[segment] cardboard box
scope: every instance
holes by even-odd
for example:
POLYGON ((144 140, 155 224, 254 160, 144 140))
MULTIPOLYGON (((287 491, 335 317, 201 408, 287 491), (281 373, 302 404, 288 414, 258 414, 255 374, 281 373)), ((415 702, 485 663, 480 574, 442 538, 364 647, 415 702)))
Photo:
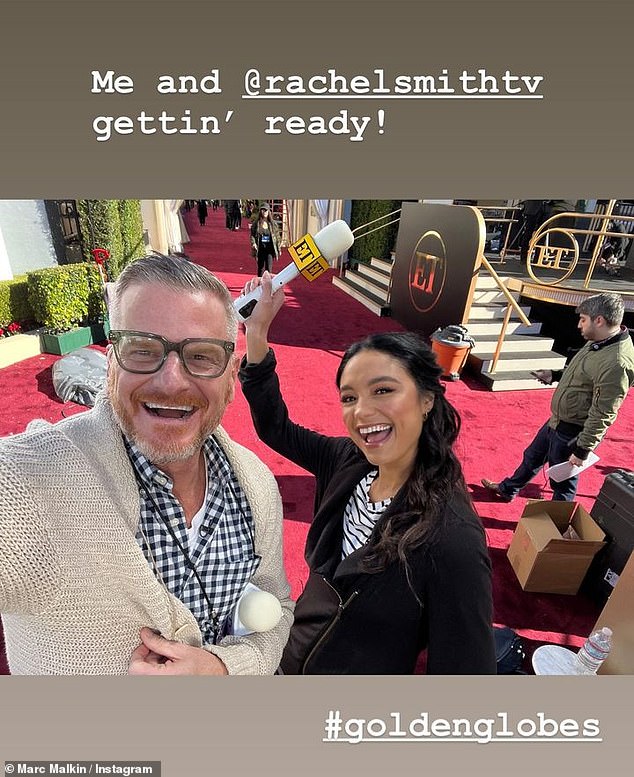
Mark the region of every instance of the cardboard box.
POLYGON ((605 534, 583 507, 575 502, 541 501, 529 501, 526 506, 518 524, 507 553, 508 558, 524 591, 563 594, 576 594, 594 556, 604 544, 605 534), (577 540, 566 539, 562 536, 570 524, 581 539, 577 540))

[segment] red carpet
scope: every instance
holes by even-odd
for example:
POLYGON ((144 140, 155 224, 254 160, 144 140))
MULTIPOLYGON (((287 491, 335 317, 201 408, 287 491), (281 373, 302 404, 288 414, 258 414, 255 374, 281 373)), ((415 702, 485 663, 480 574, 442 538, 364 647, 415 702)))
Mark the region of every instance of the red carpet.
MULTIPOLYGON (((547 480, 541 475, 511 504, 493 502, 479 485, 480 477, 501 478, 516 465, 526 444, 547 417, 551 391, 489 393, 468 378, 447 385, 447 395, 461 413, 464 428, 457 449, 477 508, 486 529, 494 571, 495 622, 515 628, 523 636, 529 653, 544 641, 580 647, 601 610, 582 595, 568 596, 523 593, 506 558, 506 551, 526 498, 551 498, 547 480)), ((328 434, 344 434, 334 380, 338 360, 347 345, 371 332, 403 329, 394 320, 378 318, 332 285, 328 276, 309 284, 298 278, 287 290, 288 302, 274 323, 270 338, 277 355, 282 386, 294 420, 328 434)), ((302 548, 312 513, 313 487, 311 477, 267 448, 255 436, 246 403, 239 391, 224 420, 225 429, 238 441, 255 451, 271 467, 279 482, 285 509, 285 561, 294 596, 299 595, 306 574, 302 548)), ((18 432, 35 416, 54 421, 81 408, 55 399, 50 378, 50 367, 57 357, 39 356, 0 371, 0 388, 6 408, 0 421, 0 436, 18 432)), ((185 216, 191 240, 184 248, 188 256, 220 275, 235 296, 257 268, 250 254, 246 220, 241 231, 229 232, 224 226, 224 211, 210 211, 206 227, 200 227, 193 212, 185 216)), ((620 467, 629 468, 634 458, 634 444, 627 430, 634 428, 634 400, 629 396, 599 449, 600 463, 582 475, 578 500, 590 510, 606 474, 620 467)), ((288 257, 283 256, 274 271, 286 266, 288 257)), ((244 353, 243 335, 239 336, 238 353, 244 353)))

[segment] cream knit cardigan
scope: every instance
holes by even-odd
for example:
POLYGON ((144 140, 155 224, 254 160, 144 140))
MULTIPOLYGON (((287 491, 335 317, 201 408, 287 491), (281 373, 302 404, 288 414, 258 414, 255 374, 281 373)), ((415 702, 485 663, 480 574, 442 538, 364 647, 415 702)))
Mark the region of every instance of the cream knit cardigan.
MULTIPOLYGON (((100 395, 93 409, 52 425, 36 421, 25 433, 0 440, 0 605, 11 674, 48 675, 126 675, 130 654, 140 644, 139 631, 143 625, 160 631, 164 637, 201 647, 201 635, 193 614, 156 579, 135 538, 139 516, 139 495, 132 468, 108 399, 100 395)), ((270 674, 277 668, 292 622, 293 605, 282 561, 282 507, 278 488, 270 471, 254 454, 230 440, 220 427, 214 434, 225 452, 251 506, 254 519, 256 552, 263 558, 251 582, 277 596, 284 613, 278 626, 268 632, 224 639, 217 646, 205 646, 224 662, 230 674, 270 674)))

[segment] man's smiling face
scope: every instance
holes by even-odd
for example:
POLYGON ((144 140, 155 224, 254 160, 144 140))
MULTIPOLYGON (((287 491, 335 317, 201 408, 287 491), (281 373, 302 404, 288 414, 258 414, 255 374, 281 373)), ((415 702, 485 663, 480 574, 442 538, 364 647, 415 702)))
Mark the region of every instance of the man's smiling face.
MULTIPOLYGON (((224 373, 218 378, 192 377, 185 369, 177 353, 171 352, 160 369, 153 374, 133 374, 122 369, 110 348, 108 356, 108 395, 123 431, 155 465, 160 466, 176 461, 184 461, 197 456, 205 440, 219 424, 228 403, 233 399, 238 359, 232 356, 224 373)), ((188 338, 206 338, 227 339, 227 318, 222 302, 209 291, 171 289, 161 284, 140 284, 126 289, 119 303, 118 329, 158 334, 175 343, 188 338)))

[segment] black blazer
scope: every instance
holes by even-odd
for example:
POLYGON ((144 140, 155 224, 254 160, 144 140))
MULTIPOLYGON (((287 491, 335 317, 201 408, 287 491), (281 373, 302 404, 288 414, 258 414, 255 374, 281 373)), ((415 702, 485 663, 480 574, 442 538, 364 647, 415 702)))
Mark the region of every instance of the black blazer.
MULTIPOLYGON (((492 628, 491 572, 483 527, 465 495, 459 493, 448 503, 442 535, 433 546, 424 545, 410 553, 410 581, 402 564, 394 562, 378 573, 369 573, 362 567, 367 545, 341 560, 344 509, 357 484, 373 467, 348 438, 335 438, 313 432, 291 422, 279 389, 272 350, 259 365, 248 364, 243 360, 239 375, 259 437, 275 450, 316 476, 315 515, 308 534, 305 555, 311 574, 296 606, 294 622, 281 664, 284 673, 333 674, 412 674, 421 650, 427 648, 427 673, 432 674, 496 674, 496 664, 492 628)), ((403 499, 397 494, 385 515, 401 509, 403 499)))

